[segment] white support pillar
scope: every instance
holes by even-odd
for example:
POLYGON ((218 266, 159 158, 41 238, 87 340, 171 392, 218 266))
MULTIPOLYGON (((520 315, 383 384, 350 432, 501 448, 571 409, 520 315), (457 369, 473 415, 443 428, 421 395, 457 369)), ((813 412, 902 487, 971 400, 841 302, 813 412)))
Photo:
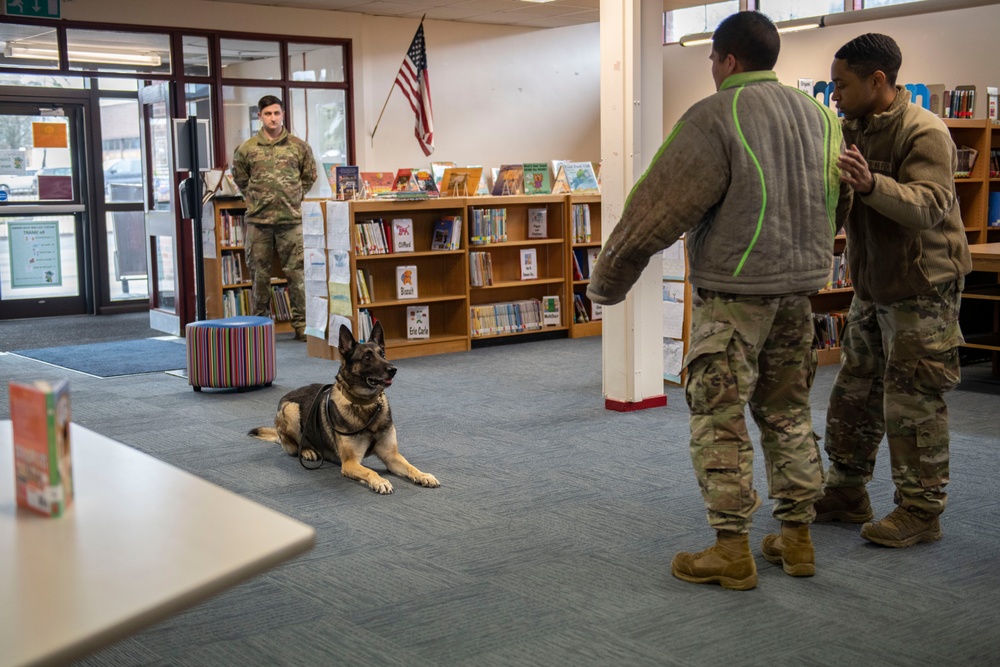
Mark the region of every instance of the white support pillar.
MULTIPOLYGON (((632 187, 648 166, 662 142, 662 60, 663 0, 600 0, 602 201, 602 241, 606 241, 612 229, 620 219, 626 199, 632 187)), ((622 304, 603 308, 603 389, 607 409, 627 411, 667 405, 663 385, 662 315, 662 270, 660 262, 654 258, 622 304)))

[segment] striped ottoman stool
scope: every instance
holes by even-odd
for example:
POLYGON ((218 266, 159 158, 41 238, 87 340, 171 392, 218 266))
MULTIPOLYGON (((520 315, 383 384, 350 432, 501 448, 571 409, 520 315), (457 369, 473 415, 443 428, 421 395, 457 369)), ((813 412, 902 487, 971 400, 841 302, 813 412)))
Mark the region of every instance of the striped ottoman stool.
POLYGON ((258 386, 270 386, 275 376, 275 345, 273 321, 269 318, 252 316, 238 316, 228 318, 193 322, 186 325, 187 367, 189 383, 197 391, 201 391, 202 387, 217 388, 242 388, 258 386))

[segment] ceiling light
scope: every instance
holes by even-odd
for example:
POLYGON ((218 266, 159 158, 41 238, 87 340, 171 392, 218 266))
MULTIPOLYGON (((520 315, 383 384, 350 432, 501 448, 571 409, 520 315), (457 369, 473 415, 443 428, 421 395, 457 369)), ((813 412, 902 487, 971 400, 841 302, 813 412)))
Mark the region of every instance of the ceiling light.
MULTIPOLYGON (((113 52, 91 50, 79 48, 70 48, 67 53, 71 61, 96 63, 119 64, 145 66, 159 66, 163 63, 160 55, 145 53, 113 52)), ((5 48, 5 56, 11 58, 42 60, 58 60, 58 51, 56 47, 33 46, 26 46, 10 44, 5 48)))
POLYGON ((680 38, 679 44, 684 47, 711 43, 713 38, 713 32, 705 32, 703 33, 698 33, 686 35, 680 38))

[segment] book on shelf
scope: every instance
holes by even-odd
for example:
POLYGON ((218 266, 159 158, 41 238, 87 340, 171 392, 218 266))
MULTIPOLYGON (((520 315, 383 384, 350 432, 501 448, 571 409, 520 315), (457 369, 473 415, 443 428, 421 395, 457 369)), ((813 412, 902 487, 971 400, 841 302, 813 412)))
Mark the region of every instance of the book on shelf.
POLYGON ((337 190, 335 169, 344 163, 339 163, 323 162, 322 166, 332 193, 336 194, 337 190))
POLYGON ((469 252, 470 280, 470 286, 475 287, 491 286, 494 284, 490 252, 478 251, 469 252))
POLYGON ((523 163, 523 181, 524 193, 528 195, 551 194, 551 186, 549 174, 549 166, 545 163, 523 163))
POLYGON ((337 200, 347 200, 360 198, 361 186, 360 171, 358 166, 342 165, 334 168, 336 185, 335 194, 337 200))
POLYGON ((376 195, 391 192, 395 179, 393 172, 361 172, 360 176, 363 188, 364 195, 367 197, 372 197, 376 195))
POLYGON ((600 247, 591 247, 586 249, 586 259, 587 273, 586 277, 589 278, 597 262, 600 252, 600 247))
POLYGON ((522 248, 520 251, 520 270, 521 280, 534 280, 538 278, 537 250, 534 248, 522 248))
POLYGON ((438 190, 440 192, 444 192, 441 187, 442 181, 448 168, 452 168, 457 166, 456 163, 448 161, 431 161, 431 172, 438 190))
POLYGON ((587 311, 582 295, 578 293, 574 293, 574 302, 575 322, 578 324, 590 322, 590 317, 587 311))
POLYGON ((573 204, 571 210, 572 216, 572 229, 573 241, 577 243, 583 243, 590 242, 592 236, 590 210, 589 204, 573 204))
POLYGON ((480 338, 488 336, 501 335, 539 330, 543 328, 542 302, 536 298, 526 300, 475 305, 470 307, 471 334, 473 338, 480 338))
POLYGON ((358 342, 362 343, 367 342, 371 335, 373 324, 373 319, 368 309, 363 308, 358 310, 357 327, 357 331, 356 333, 358 342))
POLYGON ((73 502, 73 488, 70 431, 71 416, 69 387, 66 381, 54 382, 38 381, 32 384, 9 382, 9 401, 14 457, 16 505, 47 516, 60 517, 73 502))
POLYGON ((582 260, 582 249, 574 249, 571 254, 573 280, 583 280, 587 278, 583 273, 583 267, 585 264, 582 260))
POLYGON ((542 296, 543 326, 561 326, 560 298, 558 295, 542 296))
POLYGON ((398 299, 414 299, 418 298, 417 276, 417 266, 413 265, 402 265, 396 267, 396 293, 398 299))
POLYGON ((414 252, 413 220, 408 218, 398 218, 391 221, 392 229, 393 252, 414 252))
POLYGON ((598 185, 596 175, 592 163, 588 162, 565 162, 560 167, 560 172, 565 176, 565 182, 568 186, 569 192, 581 194, 599 194, 600 190, 598 185))
POLYGON ((431 250, 456 250, 460 248, 460 242, 462 230, 462 220, 461 216, 445 216, 436 221, 432 233, 431 250))
POLYGON ((407 307, 407 339, 426 339, 430 337, 429 313, 429 305, 414 305, 407 307))
POLYGON ((518 164, 516 165, 501 165, 494 181, 492 192, 492 196, 518 195, 523 193, 523 165, 518 164))
POLYGON ((476 196, 489 196, 491 192, 490 186, 488 182, 487 173, 485 169, 480 165, 474 165, 469 168, 476 168, 480 170, 480 175, 477 187, 474 194, 476 196))
POLYGON ((507 213, 505 208, 493 209, 487 209, 473 208, 470 234, 470 242, 474 245, 480 245, 507 242, 507 237, 506 219, 507 213))
POLYGON ((560 164, 553 181, 551 190, 552 194, 566 194, 570 193, 570 186, 565 172, 560 164))
POLYGON ((391 192, 418 192, 419 188, 416 183, 413 177, 413 170, 408 168, 400 168, 396 173, 391 192))
POLYGON ((370 304, 372 301, 372 291, 370 288, 371 276, 369 271, 358 268, 356 271, 356 277, 358 300, 358 304, 370 304))
POLYGON ((543 207, 539 208, 528 208, 528 238, 547 238, 547 209, 543 207))
POLYGON ((436 197, 439 193, 438 189, 431 171, 422 169, 412 169, 413 179, 417 186, 417 190, 424 193, 430 197, 436 197))
POLYGON ((450 167, 445 170, 440 187, 440 193, 445 196, 458 196, 465 197, 475 195, 482 178, 482 167, 450 167))

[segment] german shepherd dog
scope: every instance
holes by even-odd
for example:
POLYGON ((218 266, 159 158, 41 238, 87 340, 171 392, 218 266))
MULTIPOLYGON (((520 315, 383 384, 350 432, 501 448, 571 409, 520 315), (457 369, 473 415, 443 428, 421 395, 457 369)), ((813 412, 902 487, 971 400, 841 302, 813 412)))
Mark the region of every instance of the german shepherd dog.
POLYGON ((391 385, 397 370, 385 357, 384 333, 380 323, 375 323, 369 342, 358 344, 348 327, 342 325, 339 332, 339 347, 342 363, 333 385, 313 384, 293 390, 280 399, 274 426, 253 428, 247 435, 279 444, 288 455, 298 456, 301 462, 329 460, 341 463, 342 475, 363 483, 378 494, 389 494, 394 490, 391 483, 361 463, 366 456, 374 454, 385 464, 390 472, 426 487, 439 487, 439 482, 433 475, 422 472, 408 462, 398 451, 396 432, 384 389, 391 385))

